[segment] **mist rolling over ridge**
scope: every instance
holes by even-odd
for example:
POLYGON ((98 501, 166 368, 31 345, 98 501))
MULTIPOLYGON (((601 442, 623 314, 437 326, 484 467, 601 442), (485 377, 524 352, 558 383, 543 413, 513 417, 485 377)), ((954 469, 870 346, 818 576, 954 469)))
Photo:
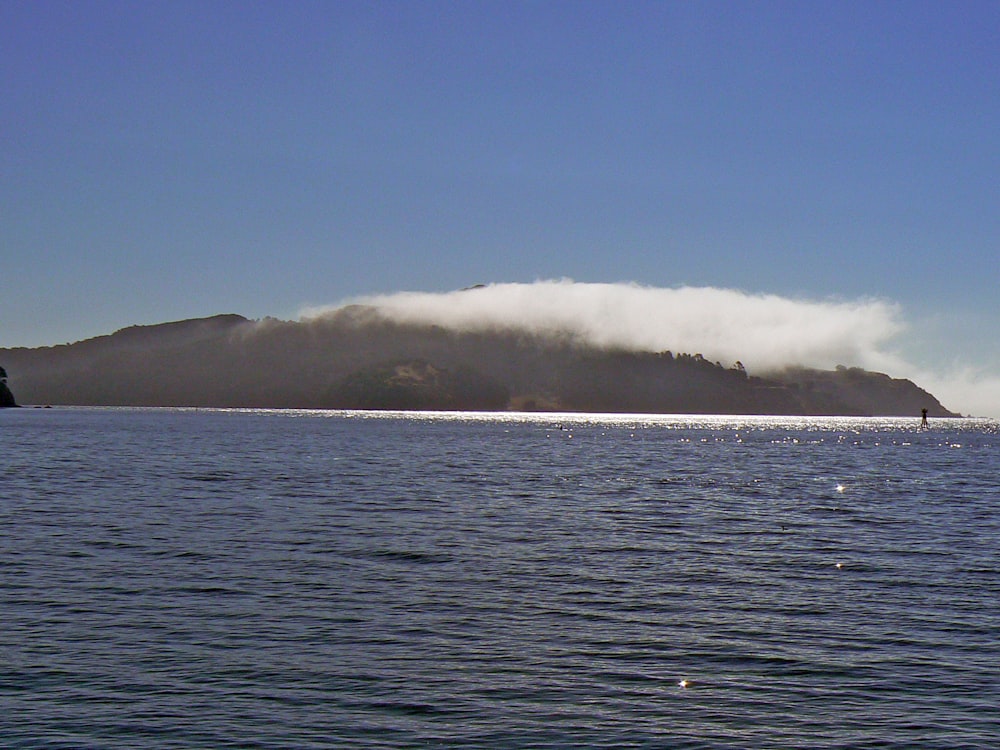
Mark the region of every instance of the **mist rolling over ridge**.
POLYGON ((804 299, 715 287, 653 287, 632 283, 586 283, 562 279, 520 283, 496 283, 443 293, 403 292, 353 297, 331 306, 307 308, 301 312, 304 320, 323 318, 350 304, 372 306, 381 315, 400 322, 437 325, 456 331, 521 330, 535 335, 558 334, 593 346, 647 352, 665 351, 701 353, 710 360, 729 364, 740 360, 751 372, 768 373, 790 367, 833 368, 842 365, 886 372, 917 381, 963 412, 1000 418, 1000 378, 995 373, 958 362, 914 363, 897 350, 902 336, 919 337, 896 302, 880 299, 804 299))
POLYGON ((880 348, 901 328, 894 307, 881 302, 815 303, 716 289, 657 289, 626 284, 582 284, 566 281, 479 286, 444 294, 407 293, 354 299, 334 307, 306 311, 300 321, 250 320, 235 314, 125 329, 65 346, 0 350, 16 394, 25 403, 386 409, 514 410, 761 414, 918 415, 923 407, 936 417, 952 414, 931 394, 908 380, 867 369, 896 362, 880 348))
POLYGON ((519 330, 536 335, 557 334, 570 337, 589 346, 645 352, 696 352, 724 363, 742 362, 748 369, 764 373, 793 365, 830 369, 839 364, 883 370, 899 369, 901 362, 887 347, 904 328, 897 305, 879 300, 843 301, 813 301, 709 287, 657 288, 625 283, 584 283, 567 280, 546 280, 529 284, 515 283, 493 284, 445 293, 404 292, 352 298, 334 306, 303 310, 304 320, 326 317, 351 304, 374 307, 382 315, 397 322, 436 325, 457 331, 519 330))

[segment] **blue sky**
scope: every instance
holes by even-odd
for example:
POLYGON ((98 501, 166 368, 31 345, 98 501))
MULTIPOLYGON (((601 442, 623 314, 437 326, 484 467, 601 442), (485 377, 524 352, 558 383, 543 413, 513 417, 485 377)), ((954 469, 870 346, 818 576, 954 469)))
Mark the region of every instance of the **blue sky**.
POLYGON ((0 347, 50 345, 106 333, 125 326, 228 312, 295 319, 302 309, 359 296, 400 291, 443 292, 479 283, 571 278, 581 282, 632 282, 653 287, 710 287, 809 301, 880 300, 897 306, 906 329, 890 345, 920 372, 996 390, 999 417, 1000 319, 1000 4, 993 2, 363 2, 58 2, 5 0, 0 12, 0 347))

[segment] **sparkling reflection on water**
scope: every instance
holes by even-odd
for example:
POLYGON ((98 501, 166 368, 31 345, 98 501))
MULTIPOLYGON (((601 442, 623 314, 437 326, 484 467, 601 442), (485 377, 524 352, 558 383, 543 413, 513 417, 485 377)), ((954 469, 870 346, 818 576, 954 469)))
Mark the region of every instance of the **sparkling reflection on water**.
POLYGON ((921 431, 918 420, 474 414, 470 415, 220 410, 55 409, 3 412, 0 490, 1 744, 5 747, 813 747, 997 747, 1000 740, 1000 510, 1000 433, 994 421, 942 420, 921 431))

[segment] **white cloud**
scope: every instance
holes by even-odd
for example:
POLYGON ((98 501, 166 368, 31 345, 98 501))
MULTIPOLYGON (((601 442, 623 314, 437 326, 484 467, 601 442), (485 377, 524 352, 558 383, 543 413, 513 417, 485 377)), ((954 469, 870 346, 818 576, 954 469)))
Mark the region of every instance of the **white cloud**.
POLYGON ((625 283, 580 283, 565 279, 518 283, 503 283, 444 293, 405 292, 352 298, 334 306, 304 310, 304 318, 323 316, 350 304, 373 306, 390 319, 402 322, 432 324, 463 331, 511 328, 533 333, 558 332, 597 346, 638 350, 698 353, 727 365, 739 360, 755 374, 795 364, 831 370, 835 365, 857 366, 911 379, 940 398, 949 409, 991 416, 1000 415, 1000 380, 969 369, 952 368, 950 372, 929 372, 912 364, 894 350, 897 337, 908 328, 897 303, 875 299, 845 300, 808 300, 710 287, 657 288, 625 283))
POLYGON ((355 298, 335 306, 304 311, 303 317, 315 317, 352 303, 377 307, 383 315, 400 322, 429 323, 460 330, 511 328, 537 333, 558 331, 595 345, 639 350, 702 353, 706 358, 730 363, 739 359, 749 368, 761 371, 793 363, 824 368, 842 364, 875 368, 892 367, 897 361, 884 347, 902 328, 896 305, 882 301, 808 301, 708 287, 653 288, 632 284, 584 283, 564 280, 498 284, 447 293, 404 292, 355 298))

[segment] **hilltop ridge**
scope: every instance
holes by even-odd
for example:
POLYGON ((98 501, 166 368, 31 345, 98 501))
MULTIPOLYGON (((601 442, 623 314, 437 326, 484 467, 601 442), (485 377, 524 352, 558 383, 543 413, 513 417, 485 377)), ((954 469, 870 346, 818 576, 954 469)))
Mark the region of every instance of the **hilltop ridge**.
POLYGON ((842 366, 830 371, 798 367, 752 375, 738 362, 725 366, 694 353, 641 352, 587 345, 566 334, 533 334, 511 329, 460 332, 432 325, 392 322, 368 306, 348 306, 321 318, 296 323, 268 318, 257 322, 235 314, 124 328, 108 335, 52 347, 0 349, 22 402, 42 404, 248 407, 489 410, 551 410, 611 412, 914 416, 926 407, 930 416, 955 416, 932 395, 909 380, 842 366))

